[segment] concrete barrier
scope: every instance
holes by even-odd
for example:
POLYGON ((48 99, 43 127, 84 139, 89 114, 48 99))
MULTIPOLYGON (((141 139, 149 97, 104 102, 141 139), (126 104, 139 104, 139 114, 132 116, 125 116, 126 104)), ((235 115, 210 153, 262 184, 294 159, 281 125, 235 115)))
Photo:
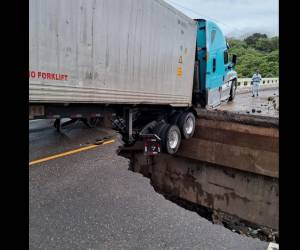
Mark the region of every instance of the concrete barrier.
MULTIPOLYGON (((243 93, 248 92, 252 90, 252 86, 251 83, 252 79, 250 78, 239 78, 237 84, 237 93, 243 93)), ((262 78, 260 85, 260 89, 267 89, 278 88, 279 86, 279 78, 262 78)))
MULTIPOLYGON (((237 87, 240 88, 244 88, 251 87, 251 83, 252 79, 250 78, 239 78, 238 80, 237 87)), ((279 78, 262 78, 261 84, 259 85, 279 85, 279 78)))

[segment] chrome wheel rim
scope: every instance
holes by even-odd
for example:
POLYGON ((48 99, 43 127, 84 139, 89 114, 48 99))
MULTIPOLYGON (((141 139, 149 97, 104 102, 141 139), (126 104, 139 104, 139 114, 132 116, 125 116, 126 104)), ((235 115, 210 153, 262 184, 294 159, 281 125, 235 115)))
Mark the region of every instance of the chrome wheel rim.
POLYGON ((168 138, 169 146, 171 149, 175 149, 177 147, 179 139, 179 137, 176 131, 170 131, 168 138))
POLYGON ((190 116, 186 121, 185 126, 185 130, 187 135, 190 135, 192 132, 194 128, 194 122, 192 118, 190 116))

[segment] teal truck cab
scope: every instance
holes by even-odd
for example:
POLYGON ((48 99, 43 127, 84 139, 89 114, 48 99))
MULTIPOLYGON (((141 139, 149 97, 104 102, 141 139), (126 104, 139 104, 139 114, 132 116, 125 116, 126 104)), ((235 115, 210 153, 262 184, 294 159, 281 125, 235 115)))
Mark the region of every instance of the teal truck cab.
POLYGON ((235 96, 237 84, 237 73, 233 69, 236 62, 236 58, 235 54, 229 62, 228 53, 229 46, 220 28, 212 21, 201 19, 196 19, 197 25, 197 38, 196 45, 195 68, 194 78, 193 101, 194 104, 201 104, 202 107, 214 107, 219 105, 223 101, 232 101, 235 96))

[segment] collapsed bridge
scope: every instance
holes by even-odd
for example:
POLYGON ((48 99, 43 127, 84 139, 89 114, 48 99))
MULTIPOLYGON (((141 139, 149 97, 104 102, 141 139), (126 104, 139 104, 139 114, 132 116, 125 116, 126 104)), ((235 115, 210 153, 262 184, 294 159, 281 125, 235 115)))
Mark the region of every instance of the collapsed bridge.
POLYGON ((133 171, 138 172, 151 179, 151 183, 157 191, 174 200, 180 199, 205 208, 211 212, 211 220, 216 223, 221 223, 225 226, 237 232, 267 240, 279 241, 278 227, 279 213, 279 174, 278 139, 279 135, 278 126, 278 118, 225 112, 221 111, 212 111, 199 109, 197 122, 194 137, 188 140, 184 140, 176 155, 160 154, 150 158, 145 157, 143 151, 143 145, 138 143, 131 147, 123 148, 121 154, 131 159, 131 167, 133 171))

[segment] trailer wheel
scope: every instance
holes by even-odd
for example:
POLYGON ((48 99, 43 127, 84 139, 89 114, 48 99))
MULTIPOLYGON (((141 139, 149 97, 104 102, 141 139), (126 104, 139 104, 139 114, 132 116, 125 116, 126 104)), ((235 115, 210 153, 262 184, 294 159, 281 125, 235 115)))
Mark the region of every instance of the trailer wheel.
POLYGON ((181 133, 183 137, 183 138, 188 139, 192 137, 194 133, 196 124, 196 120, 194 114, 191 112, 186 112, 180 117, 179 122, 179 126, 181 133))
POLYGON ((163 140, 163 136, 168 126, 168 124, 164 121, 162 121, 158 123, 156 127, 155 127, 153 132, 159 137, 160 137, 161 140, 163 140))
POLYGON ((179 129, 177 125, 173 125, 169 124, 163 128, 161 132, 162 145, 163 151, 171 155, 176 153, 181 143, 181 134, 179 129))
POLYGON ((237 83, 236 85, 236 80, 235 78, 232 82, 230 93, 229 101, 233 101, 235 97, 236 93, 237 83))

